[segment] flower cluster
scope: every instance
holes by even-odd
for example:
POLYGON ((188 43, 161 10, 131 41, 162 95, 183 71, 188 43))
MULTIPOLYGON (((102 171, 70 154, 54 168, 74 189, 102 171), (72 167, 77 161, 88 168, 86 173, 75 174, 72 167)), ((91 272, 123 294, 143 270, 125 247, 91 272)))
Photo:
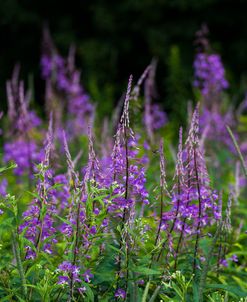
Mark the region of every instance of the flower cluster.
POLYGON ((220 57, 218 54, 198 53, 195 58, 194 65, 195 75, 194 86, 200 88, 201 92, 204 97, 209 97, 215 94, 219 94, 224 90, 228 88, 229 84, 225 77, 225 71, 220 57))
POLYGON ((73 265, 69 262, 67 261, 65 261, 59 265, 58 270, 58 271, 63 274, 58 277, 59 279, 58 284, 69 284, 69 281, 71 277, 72 275, 75 282, 80 282, 79 276, 80 270, 79 266, 73 265))
POLYGON ((14 141, 13 142, 5 143, 4 148, 4 162, 14 161, 17 165, 18 166, 14 169, 14 173, 18 176, 21 176, 27 173, 30 178, 33 178, 35 172, 37 172, 36 165, 41 162, 44 156, 44 152, 38 148, 36 142, 32 140, 28 141, 27 141, 23 139, 19 139, 14 141))
POLYGON ((226 125, 232 128, 235 128, 236 123, 232 110, 228 110, 225 114, 221 113, 217 108, 210 110, 206 108, 204 108, 202 113, 200 117, 200 122, 201 132, 203 140, 206 138, 209 140, 214 140, 218 142, 220 142, 227 146, 231 152, 235 153, 235 150, 228 132, 226 128, 226 125))
POLYGON ((41 125, 41 121, 34 111, 30 111, 28 107, 30 94, 24 92, 24 86, 23 81, 19 83, 18 78, 19 70, 16 66, 11 80, 7 82, 8 110, 8 117, 9 125, 11 130, 7 132, 7 140, 4 145, 4 162, 13 161, 17 164, 17 168, 14 171, 16 175, 21 176, 27 174, 31 179, 35 171, 36 173, 35 165, 42 161, 44 153, 42 151, 38 146, 36 140, 31 137, 31 132, 39 126, 41 125))
POLYGON ((129 105, 131 88, 132 78, 130 78, 127 92, 123 112, 115 138, 115 142, 112 155, 112 162, 108 170, 108 176, 109 174, 111 183, 116 183, 117 185, 113 193, 119 196, 114 199, 108 208, 109 212, 113 212, 119 216, 124 218, 126 211, 130 213, 135 208, 134 206, 136 202, 141 202, 144 204, 148 204, 148 194, 145 185, 146 180, 145 175, 145 168, 141 164, 141 160, 138 161, 138 152, 137 143, 133 132, 129 125, 129 105))
POLYGON ((61 57, 56 50, 48 32, 45 32, 44 37, 44 51, 41 60, 41 64, 42 74, 47 83, 47 110, 55 110, 55 126, 56 130, 61 130, 62 126, 66 128, 70 138, 74 136, 86 133, 87 125, 93 116, 94 108, 90 101, 89 95, 85 91, 80 82, 80 72, 74 67, 74 48, 72 48, 67 59, 61 57), (62 116, 63 114, 67 115, 66 125, 63 126, 62 116), (63 100, 63 102, 57 102, 56 100, 59 95, 63 100))
POLYGON ((54 226, 54 214, 57 214, 57 209, 56 204, 51 197, 54 193, 54 188, 52 192, 51 190, 53 187, 52 181, 53 173, 49 168, 50 160, 50 155, 53 143, 53 138, 52 117, 51 117, 47 134, 44 145, 44 156, 38 167, 38 173, 39 177, 36 185, 36 189, 38 194, 31 203, 28 208, 23 214, 24 221, 19 227, 19 232, 23 232, 26 238, 31 242, 35 249, 29 246, 26 247, 26 259, 34 259, 39 251, 42 249, 45 253, 52 254, 52 245, 58 242, 55 236, 56 230, 54 226))
MULTIPOLYGON (((46 137, 39 127, 41 123, 36 114, 29 109, 28 93, 24 93, 23 83, 19 83, 17 69, 7 85, 9 104, 7 121, 14 127, 4 133, 3 162, 15 161, 17 165, 12 175, 11 166, 0 170, 0 174, 7 172, 0 181, 0 232, 7 240, 0 247, 1 252, 8 251, 9 263, 5 266, 1 264, 0 273, 5 270, 10 280, 5 289, 5 271, 2 279, 0 295, 11 296, 9 284, 15 284, 18 272, 18 287, 14 293, 23 299, 36 300, 49 292, 51 301, 94 301, 109 300, 124 301, 144 299, 155 300, 158 296, 177 299, 171 285, 179 281, 181 286, 187 282, 183 275, 176 273, 178 268, 191 275, 193 260, 193 273, 199 277, 207 273, 209 263, 204 253, 212 254, 212 276, 219 273, 223 266, 227 266, 231 262, 244 264, 242 253, 237 252, 238 244, 231 251, 229 243, 234 235, 232 231, 238 217, 231 218, 233 197, 228 199, 225 216, 222 210, 225 191, 220 194, 214 190, 207 170, 204 139, 217 139, 233 147, 225 131, 225 124, 234 125, 233 111, 228 111, 226 115, 219 114, 221 107, 204 105, 199 118, 199 104, 190 116, 187 138, 183 143, 183 131, 180 127, 177 156, 173 153, 172 127, 167 124, 168 140, 158 136, 163 131, 155 131, 168 123, 166 115, 157 104, 152 103, 155 96, 154 72, 155 62, 148 66, 132 90, 132 75, 129 79, 126 95, 114 120, 105 120, 99 143, 94 137, 100 132, 94 126, 94 108, 80 83, 80 74, 74 65, 74 51, 72 47, 67 59, 61 58, 46 31, 45 47, 41 61, 42 73, 47 85, 47 107, 51 112, 49 125, 46 137), (130 115, 136 114, 139 103, 140 86, 144 84, 143 116, 131 124, 130 115), (15 181, 23 181, 14 188, 16 196, 21 196, 20 191, 28 189, 30 194, 18 199, 9 194, 15 181), (40 139, 44 140, 43 147, 38 144, 40 139), (6 228, 11 231, 5 236, 6 228), (164 285, 169 280, 169 288, 164 285), (170 159, 174 157, 174 165, 170 159), (28 174, 29 178, 22 176, 28 174)), ((219 57, 202 52, 196 58, 196 86, 201 88, 206 102, 209 96, 218 94, 228 86, 219 57)), ((236 186, 230 188, 236 200, 240 195, 240 173, 237 165, 236 174, 236 186)), ((244 223, 241 212, 239 234, 244 223)))
POLYGON ((115 297, 119 299, 124 300, 126 297, 126 293, 124 289, 118 288, 115 293, 115 297))
MULTIPOLYGON (((202 234, 202 230, 208 225, 212 225, 216 221, 220 219, 221 215, 217 202, 219 198, 218 194, 210 188, 209 179, 206 167, 205 160, 199 141, 199 119, 198 108, 196 108, 193 115, 187 141, 186 139, 184 150, 182 148, 182 133, 180 129, 180 140, 177 158, 176 170, 174 177, 174 183, 172 195, 172 210, 163 214, 163 229, 168 230, 169 234, 174 231, 180 234, 180 239, 176 248, 176 253, 179 252, 181 242, 185 236, 196 234, 197 242, 202 234)), ((170 241, 170 249, 173 249, 172 244, 170 241)))

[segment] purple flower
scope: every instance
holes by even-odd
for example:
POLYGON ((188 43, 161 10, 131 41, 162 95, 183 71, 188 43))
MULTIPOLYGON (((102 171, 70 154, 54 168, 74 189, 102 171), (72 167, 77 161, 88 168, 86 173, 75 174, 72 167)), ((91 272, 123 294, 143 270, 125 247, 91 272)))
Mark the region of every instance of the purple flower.
POLYGON ((81 282, 81 279, 79 278, 80 272, 80 267, 72 264, 69 261, 65 261, 58 266, 58 271, 61 272, 62 275, 58 277, 63 281, 68 281, 68 279, 72 277, 74 281, 79 282, 81 282))
POLYGON ((1 180, 0 183, 0 196, 5 197, 7 194, 7 187, 8 183, 7 178, 6 180, 5 178, 1 180))
POLYGON ((92 279, 94 275, 93 275, 89 269, 88 270, 87 269, 83 275, 82 275, 84 278, 85 282, 90 283, 91 281, 91 277, 92 279))
POLYGON ((105 218, 102 222, 102 227, 107 227, 109 222, 107 218, 105 218))
POLYGON ((237 255, 234 254, 228 259, 234 262, 238 262, 238 258, 237 255))
POLYGON ((83 295, 86 291, 86 287, 84 286, 79 288, 78 289, 79 293, 83 295))
POLYGON ((137 281, 137 284, 142 285, 146 284, 144 283, 146 282, 142 279, 141 279, 137 281))
POLYGON ((69 277, 67 276, 58 276, 58 280, 59 278, 58 283, 59 284, 63 285, 64 284, 68 284, 69 282, 69 277))
POLYGON ((226 259, 221 259, 220 261, 220 265, 225 266, 223 267, 228 267, 228 263, 226 259))
POLYGON ((100 213, 100 209, 99 208, 95 208, 93 211, 95 215, 98 215, 100 213))
POLYGON ((120 288, 119 287, 116 291, 114 296, 119 299, 125 299, 126 298, 126 294, 125 290, 124 290, 120 288))
MULTIPOLYGON (((182 130, 180 130, 180 136, 176 167, 174 178, 174 182, 171 201, 172 208, 169 212, 163 213, 161 229, 168 231, 169 237, 174 232, 179 233, 181 238, 179 242, 180 246, 176 247, 178 252, 182 244, 183 238, 188 237, 192 234, 195 234, 197 243, 202 234, 204 229, 207 225, 211 225, 215 223, 216 219, 220 219, 220 205, 217 205, 219 199, 218 194, 211 189, 203 151, 200 144, 199 137, 199 121, 198 108, 196 108, 193 115, 187 140, 186 139, 184 151, 182 147, 182 130)), ((172 240, 170 240, 170 250, 172 250, 172 240)), ((197 257, 197 249, 194 256, 197 257)))
POLYGON ((68 208, 68 201, 70 197, 70 191, 69 182, 65 175, 61 174, 60 174, 58 175, 57 175, 53 178, 54 184, 58 184, 60 185, 58 188, 50 190, 49 193, 49 194, 53 201, 53 203, 59 206, 61 210, 66 208, 67 206, 68 208))
MULTIPOLYGON (((136 137, 131 133, 128 142, 128 158, 125 157, 126 147, 121 127, 120 125, 116 135, 116 139, 111 158, 110 167, 108 166, 104 171, 103 185, 108 186, 112 184, 118 184, 115 185, 114 194, 118 195, 119 197, 114 198, 112 202, 108 207, 109 212, 114 213, 117 217, 122 217, 124 211, 129 211, 134 208, 135 204, 138 202, 145 204, 149 203, 148 199, 149 195, 145 187, 146 183, 145 168, 142 164, 138 157, 138 146, 136 137), (126 194, 126 185, 127 175, 128 177, 128 194, 126 194), (126 170, 127 162, 131 162, 128 166, 128 171, 126 170)), ((132 131, 129 128, 128 131, 132 131)))
POLYGON ((96 226, 92 226, 90 229, 90 234, 95 235, 97 233, 97 229, 96 226))
POLYGON ((70 262, 66 261, 64 261, 64 262, 60 264, 58 268, 59 268, 60 271, 66 272, 70 272, 72 268, 72 264, 70 262))
POLYGON ((24 258, 29 259, 35 259, 36 255, 36 254, 32 249, 30 246, 26 246, 25 248, 26 252, 26 257, 24 258))
POLYGON ((72 225, 69 225, 65 223, 63 223, 60 227, 60 229, 61 233, 68 237, 71 237, 73 234, 73 229, 72 225))

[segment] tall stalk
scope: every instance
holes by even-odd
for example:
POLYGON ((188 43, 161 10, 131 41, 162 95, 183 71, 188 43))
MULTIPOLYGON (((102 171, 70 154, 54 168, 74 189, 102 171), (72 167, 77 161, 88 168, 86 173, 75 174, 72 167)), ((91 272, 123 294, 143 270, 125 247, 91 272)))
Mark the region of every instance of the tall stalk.
POLYGON ((46 136, 45 153, 45 157, 42 163, 41 164, 41 168, 40 173, 43 179, 42 180, 38 188, 38 191, 40 198, 39 204, 40 208, 38 219, 38 223, 41 223, 41 225, 35 245, 36 249, 38 254, 40 250, 40 246, 43 232, 44 222, 44 217, 46 213, 42 213, 45 211, 43 211, 46 206, 46 199, 47 195, 46 186, 46 172, 49 167, 50 163, 50 155, 53 143, 53 116, 51 112, 50 117, 48 131, 46 136), (43 216, 42 218, 41 216, 41 212, 43 216))
POLYGON ((244 158, 243 157, 242 153, 239 146, 233 133, 230 128, 230 127, 227 126, 227 130, 233 142, 239 157, 243 170, 245 176, 247 179, 247 169, 244 158))
MULTIPOLYGON (((72 250, 73 252, 73 258, 72 262, 73 266, 76 264, 78 249, 79 245, 79 241, 80 235, 79 237, 80 225, 80 219, 81 201, 80 203, 81 197, 80 195, 77 201, 76 221, 75 239, 75 242, 72 250)), ((73 298, 73 292, 74 284, 73 275, 71 271, 70 278, 70 302, 73 298)), ((76 188, 75 189, 76 191, 76 188)))
POLYGON ((207 275, 209 268, 211 257, 212 259, 214 249, 219 236, 220 236, 222 228, 222 220, 219 225, 217 227, 213 240, 208 252, 202 272, 199 284, 199 288, 198 299, 199 302, 203 302, 203 295, 204 289, 206 285, 206 281, 207 275))
MULTIPOLYGON (((126 95, 124 104, 123 113, 121 117, 119 125, 116 136, 116 144, 115 148, 119 147, 121 134, 123 135, 124 148, 125 164, 125 187, 124 198, 127 205, 129 194, 129 169, 130 165, 129 160, 129 148, 128 144, 129 142, 129 138, 132 134, 132 131, 129 125, 129 105, 131 89, 132 80, 132 76, 130 76, 126 95)), ((125 285, 126 297, 127 298, 128 287, 129 271, 128 267, 129 265, 129 251, 127 233, 125 237, 126 249, 126 281, 125 285)), ((120 239, 118 262, 117 288, 118 288, 121 268, 121 264, 122 260, 121 251, 123 247, 123 238, 120 239)), ((125 206, 123 213, 120 230, 122 237, 126 222, 127 210, 125 206)), ((114 160, 116 160, 116 152, 114 155, 114 160)), ((114 178, 116 178, 115 171, 114 173, 114 178)), ((120 153, 122 151, 119 149, 120 153)))
MULTIPOLYGON (((87 172, 83 183, 82 185, 80 181, 78 175, 75 170, 74 168, 74 164, 72 160, 67 141, 66 136, 64 131, 63 136, 64 142, 64 146, 69 172, 71 176, 73 183, 74 198, 76 205, 76 228, 74 233, 74 237, 75 239, 74 244, 72 248, 73 257, 72 261, 73 267, 76 263, 77 259, 77 255, 79 247, 80 229, 80 222, 81 202, 82 196, 85 192, 85 188, 88 175, 88 173, 87 172)), ((70 275, 69 294, 69 301, 73 301, 74 281, 73 274, 72 271, 70 275)))
POLYGON ((196 231, 196 240, 194 252, 193 270, 193 272, 195 272, 196 266, 196 259, 198 252, 200 233, 201 222, 202 208, 201 193, 199 179, 198 175, 197 162, 195 149, 193 150, 194 164, 196 176, 196 184, 198 196, 198 221, 196 231))
POLYGON ((17 237, 18 232, 16 231, 12 231, 12 240, 13 250, 17 265, 17 268, 19 272, 20 277, 21 285, 22 290, 25 297, 27 296, 27 291, 25 274, 24 271, 21 259, 19 243, 19 239, 17 237))
MULTIPOLYGON (((176 271, 177 268, 178 254, 180 250, 180 247, 182 244, 183 239, 185 230, 185 226, 187 218, 185 217, 184 217, 182 225, 182 230, 181 230, 177 246, 175 251, 175 255, 174 270, 176 271)), ((187 182, 188 180, 187 187, 187 192, 186 205, 186 209, 188 208, 190 200, 190 190, 189 192, 190 184, 190 175, 188 170, 187 172, 187 182)))
MULTIPOLYGON (((167 235, 167 239, 163 242, 162 247, 157 258, 158 262, 164 250, 166 244, 170 237, 171 236, 176 224, 178 217, 180 206, 181 199, 180 201, 181 188, 184 182, 184 172, 182 155, 183 151, 182 144, 182 137, 183 133, 182 126, 179 131, 179 141, 178 148, 176 165, 175 172, 173 179, 175 183, 172 189, 173 194, 174 194, 179 197, 178 198, 176 205, 175 216, 172 223, 170 230, 169 230, 167 235)), ((167 261, 167 256, 166 259, 167 261)))
MULTIPOLYGON (((160 203, 159 222, 158 227, 154 243, 155 248, 156 247, 159 239, 162 225, 162 220, 164 208, 164 195, 166 192, 166 195, 170 197, 170 193, 168 192, 166 180, 165 164, 164 155, 164 144, 162 139, 160 142, 159 152, 160 156, 160 203)), ((162 253, 165 243, 163 243, 160 253, 159 253, 157 261, 158 261, 162 253)), ((154 258, 155 255, 153 253, 149 267, 151 267, 153 262, 154 258)))

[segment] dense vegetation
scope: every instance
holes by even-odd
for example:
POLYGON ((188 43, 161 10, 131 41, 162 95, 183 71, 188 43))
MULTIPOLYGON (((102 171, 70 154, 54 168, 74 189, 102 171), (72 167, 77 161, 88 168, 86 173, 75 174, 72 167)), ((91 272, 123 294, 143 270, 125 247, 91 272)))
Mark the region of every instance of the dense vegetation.
MULTIPOLYGON (((207 38, 207 29, 204 25, 196 34, 196 55, 194 61, 194 79, 192 85, 197 105, 187 101, 186 107, 180 104, 177 94, 173 115, 182 115, 184 127, 177 128, 177 120, 170 118, 154 100, 156 93, 155 79, 157 62, 154 58, 138 80, 129 77, 126 91, 113 111, 105 116, 97 112, 104 104, 99 100, 98 107, 80 83, 80 71, 75 67, 75 47, 71 47, 67 58, 62 57, 56 48, 47 28, 44 29, 41 63, 42 77, 46 83, 45 98, 46 116, 42 120, 36 111, 31 90, 25 90, 24 82, 19 79, 19 64, 14 68, 13 75, 6 85, 8 105, 8 111, 1 114, 1 132, 3 144, 1 156, 0 183, 0 301, 223 301, 247 301, 247 257, 246 246, 247 242, 246 163, 247 150, 245 137, 247 100, 243 100, 237 108, 231 107, 231 95, 226 91, 230 87, 220 55, 213 50, 207 38)), ((176 67, 178 49, 174 47, 171 56, 176 67)), ((175 83, 180 73, 173 72, 171 81, 175 83)))

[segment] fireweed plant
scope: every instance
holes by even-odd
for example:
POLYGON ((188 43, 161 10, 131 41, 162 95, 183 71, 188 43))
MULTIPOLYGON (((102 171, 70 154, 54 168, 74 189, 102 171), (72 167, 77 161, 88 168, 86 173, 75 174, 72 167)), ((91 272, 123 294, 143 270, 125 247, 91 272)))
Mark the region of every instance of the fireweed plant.
POLYGON ((246 246, 247 236, 245 190, 244 186, 245 164, 244 143, 237 127, 244 103, 235 112, 232 108, 228 123, 220 110, 225 103, 222 94, 228 86, 220 56, 211 53, 204 28, 197 35, 201 46, 195 60, 195 86, 201 98, 190 115, 188 126, 173 135, 174 130, 165 114, 155 102, 155 78, 156 60, 152 61, 135 84, 132 76, 130 76, 126 92, 111 119, 105 119, 102 126, 95 118, 95 107, 79 81, 79 72, 74 65, 74 48, 71 48, 68 58, 64 59, 57 51, 47 29, 44 32, 43 54, 41 60, 42 75, 46 82, 46 104, 49 123, 42 121, 30 107, 30 93, 25 93, 23 81, 19 81, 19 67, 15 67, 11 81, 7 81, 8 113, 1 113, 3 143, 0 173, 0 301, 226 301, 246 301, 247 293, 246 246), (222 164, 221 155, 215 154, 213 146, 218 143, 228 152, 228 160, 222 164), (178 136, 177 149, 172 138, 178 136), (222 130, 222 139, 218 140, 222 130))

